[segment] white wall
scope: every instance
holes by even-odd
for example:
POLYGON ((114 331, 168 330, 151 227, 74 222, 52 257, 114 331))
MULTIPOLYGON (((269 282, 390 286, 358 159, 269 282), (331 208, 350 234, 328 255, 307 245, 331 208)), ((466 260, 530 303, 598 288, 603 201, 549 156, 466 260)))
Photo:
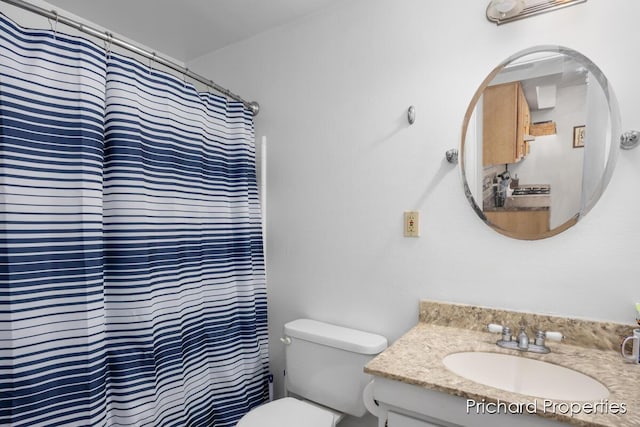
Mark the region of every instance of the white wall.
POLYGON ((337 2, 320 13, 201 58, 189 66, 261 104, 262 110, 256 120, 257 136, 268 135, 268 279, 272 366, 280 390, 283 365, 283 349, 278 340, 285 322, 305 316, 382 333, 393 341, 416 323, 418 299, 425 298, 628 323, 633 321, 633 303, 640 300, 640 220, 640 192, 635 189, 640 180, 640 150, 621 153, 611 184, 596 207, 579 224, 563 234, 541 241, 519 241, 504 237, 484 225, 466 202, 457 168, 444 162, 445 150, 458 146, 464 113, 477 87, 494 66, 515 52, 534 45, 557 44, 576 49, 594 61, 609 78, 620 102, 623 129, 640 129, 640 104, 637 99, 640 30, 635 19, 640 15, 640 1, 617 0, 615 10, 605 0, 593 0, 574 7, 498 27, 483 18, 487 1, 350 0, 337 2), (422 210, 422 238, 402 238, 402 211, 412 209, 422 210), (409 105, 417 106, 417 122, 409 127, 404 116, 409 105))

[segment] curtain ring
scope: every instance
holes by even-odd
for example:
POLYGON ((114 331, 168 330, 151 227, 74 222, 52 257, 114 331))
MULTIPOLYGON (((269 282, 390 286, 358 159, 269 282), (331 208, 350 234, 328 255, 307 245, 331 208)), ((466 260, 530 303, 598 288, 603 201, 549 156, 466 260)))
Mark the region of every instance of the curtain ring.
POLYGON ((152 52, 152 57, 149 58, 149 68, 148 73, 151 74, 152 68, 152 64, 155 64, 156 62, 156 52, 152 52))
POLYGON ((111 55, 113 39, 113 34, 108 32, 105 32, 105 37, 106 35, 105 42, 105 59, 108 60, 110 59, 111 55))
POLYGON ((59 16, 56 10, 52 10, 51 13, 55 15, 55 25, 51 22, 50 18, 47 18, 49 22, 51 29, 53 32, 53 36, 54 40, 57 40, 57 28, 59 20, 59 16))

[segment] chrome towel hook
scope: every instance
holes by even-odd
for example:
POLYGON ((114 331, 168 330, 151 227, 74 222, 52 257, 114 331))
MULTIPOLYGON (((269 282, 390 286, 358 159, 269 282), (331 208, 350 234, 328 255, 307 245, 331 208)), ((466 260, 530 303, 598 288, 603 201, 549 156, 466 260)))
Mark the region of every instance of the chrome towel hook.
POLYGON ((408 108, 407 113, 407 119, 409 124, 411 125, 415 123, 416 117, 416 111, 414 106, 412 105, 408 108))

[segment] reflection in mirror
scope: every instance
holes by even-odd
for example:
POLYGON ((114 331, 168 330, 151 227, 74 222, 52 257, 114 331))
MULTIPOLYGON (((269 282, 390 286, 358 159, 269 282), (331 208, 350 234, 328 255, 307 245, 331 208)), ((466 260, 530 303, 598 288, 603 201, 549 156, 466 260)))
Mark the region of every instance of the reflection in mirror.
POLYGON ((609 181, 615 161, 618 146, 612 142, 619 133, 619 115, 616 102, 609 84, 597 66, 578 52, 558 46, 542 46, 525 50, 503 62, 487 77, 474 96, 465 117, 461 147, 461 170, 466 193, 472 206, 482 219, 500 233, 520 239, 540 239, 554 235, 572 226, 594 206, 609 181))

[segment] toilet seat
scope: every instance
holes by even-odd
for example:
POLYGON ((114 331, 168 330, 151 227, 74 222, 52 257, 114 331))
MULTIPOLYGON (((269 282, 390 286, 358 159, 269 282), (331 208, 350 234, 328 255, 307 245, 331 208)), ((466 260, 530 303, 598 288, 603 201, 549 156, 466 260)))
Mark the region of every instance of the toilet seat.
POLYGON ((299 427, 303 425, 306 427, 334 427, 337 420, 336 414, 327 409, 324 409, 312 404, 290 397, 286 397, 262 405, 252 410, 240 419, 236 427, 299 427))

